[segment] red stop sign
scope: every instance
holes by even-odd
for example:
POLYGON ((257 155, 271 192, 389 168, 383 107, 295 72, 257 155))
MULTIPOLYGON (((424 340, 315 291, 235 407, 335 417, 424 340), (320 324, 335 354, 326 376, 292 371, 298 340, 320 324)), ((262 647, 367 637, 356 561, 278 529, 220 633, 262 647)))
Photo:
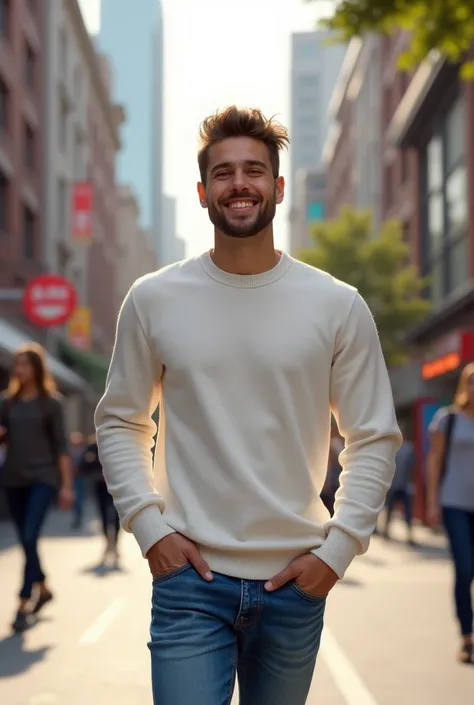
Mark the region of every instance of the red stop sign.
POLYGON ((76 307, 77 299, 76 291, 72 283, 59 275, 48 274, 33 279, 25 289, 23 299, 24 312, 28 319, 34 324, 41 327, 50 327, 62 325, 69 319, 76 307))

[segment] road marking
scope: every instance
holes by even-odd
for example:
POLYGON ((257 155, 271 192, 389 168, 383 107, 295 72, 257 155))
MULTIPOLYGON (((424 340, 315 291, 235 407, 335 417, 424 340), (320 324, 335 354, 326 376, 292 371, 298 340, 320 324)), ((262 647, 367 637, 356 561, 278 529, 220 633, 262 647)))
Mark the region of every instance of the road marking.
POLYGON ((104 633, 121 610, 126 602, 124 598, 116 598, 109 606, 93 623, 84 633, 81 638, 79 643, 83 645, 88 645, 97 642, 104 633))
POLYGON ((363 682, 354 667, 340 647, 331 632, 325 627, 323 631, 321 649, 321 653, 335 683, 340 693, 344 698, 346 705, 377 705, 376 701, 363 682))
POLYGON ((32 697, 29 701, 29 705, 52 705, 57 703, 57 696, 51 693, 42 693, 32 697))

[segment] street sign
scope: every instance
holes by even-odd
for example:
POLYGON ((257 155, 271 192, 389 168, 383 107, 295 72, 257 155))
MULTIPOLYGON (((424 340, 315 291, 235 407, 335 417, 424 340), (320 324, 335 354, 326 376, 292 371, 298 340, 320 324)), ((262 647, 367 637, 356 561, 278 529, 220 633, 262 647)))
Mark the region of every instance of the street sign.
POLYGON ((23 297, 23 306, 25 314, 32 323, 41 327, 51 327, 63 325, 70 317, 76 308, 77 296, 75 288, 71 282, 58 275, 49 274, 37 277, 30 282, 25 289, 23 297))

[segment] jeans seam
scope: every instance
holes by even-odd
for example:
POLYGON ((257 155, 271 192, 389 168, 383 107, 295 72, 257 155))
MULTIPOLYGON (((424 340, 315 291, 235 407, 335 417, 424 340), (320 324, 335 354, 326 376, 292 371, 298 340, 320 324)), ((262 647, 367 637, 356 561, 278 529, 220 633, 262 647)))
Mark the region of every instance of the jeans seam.
POLYGON ((180 574, 191 568, 191 564, 187 563, 178 568, 169 572, 153 578, 153 584, 159 584, 179 575, 180 574))
POLYGON ((233 693, 235 688, 236 673, 237 667, 237 646, 235 643, 233 651, 232 670, 229 692, 226 703, 226 705, 230 705, 232 700, 233 693))

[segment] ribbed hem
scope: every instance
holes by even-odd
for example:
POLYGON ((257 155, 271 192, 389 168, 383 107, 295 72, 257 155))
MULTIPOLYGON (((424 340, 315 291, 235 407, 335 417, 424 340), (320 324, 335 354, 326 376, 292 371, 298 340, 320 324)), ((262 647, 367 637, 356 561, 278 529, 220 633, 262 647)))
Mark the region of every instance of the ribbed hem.
POLYGON ((200 256, 199 260, 204 270, 211 278, 220 283, 231 287, 242 288, 255 288, 264 286, 275 282, 285 275, 292 265, 294 261, 292 257, 281 251, 281 256, 277 264, 271 269, 261 273, 245 275, 226 272, 217 267, 208 251, 200 256))
POLYGON ((301 555, 302 551, 265 553, 261 552, 246 553, 217 550, 200 546, 199 552, 209 565, 212 571, 231 577, 252 580, 267 580, 288 566, 291 561, 301 555))
POLYGON ((149 505, 139 512, 133 518, 131 522, 131 529, 140 547, 143 556, 145 557, 151 547, 156 543, 166 536, 176 531, 168 526, 164 520, 159 507, 155 505, 149 505))
POLYGON ((337 527, 332 527, 329 531, 328 535, 323 544, 318 548, 312 550, 311 552, 319 558, 325 563, 342 579, 348 567, 355 557, 360 551, 360 544, 356 539, 337 527))

